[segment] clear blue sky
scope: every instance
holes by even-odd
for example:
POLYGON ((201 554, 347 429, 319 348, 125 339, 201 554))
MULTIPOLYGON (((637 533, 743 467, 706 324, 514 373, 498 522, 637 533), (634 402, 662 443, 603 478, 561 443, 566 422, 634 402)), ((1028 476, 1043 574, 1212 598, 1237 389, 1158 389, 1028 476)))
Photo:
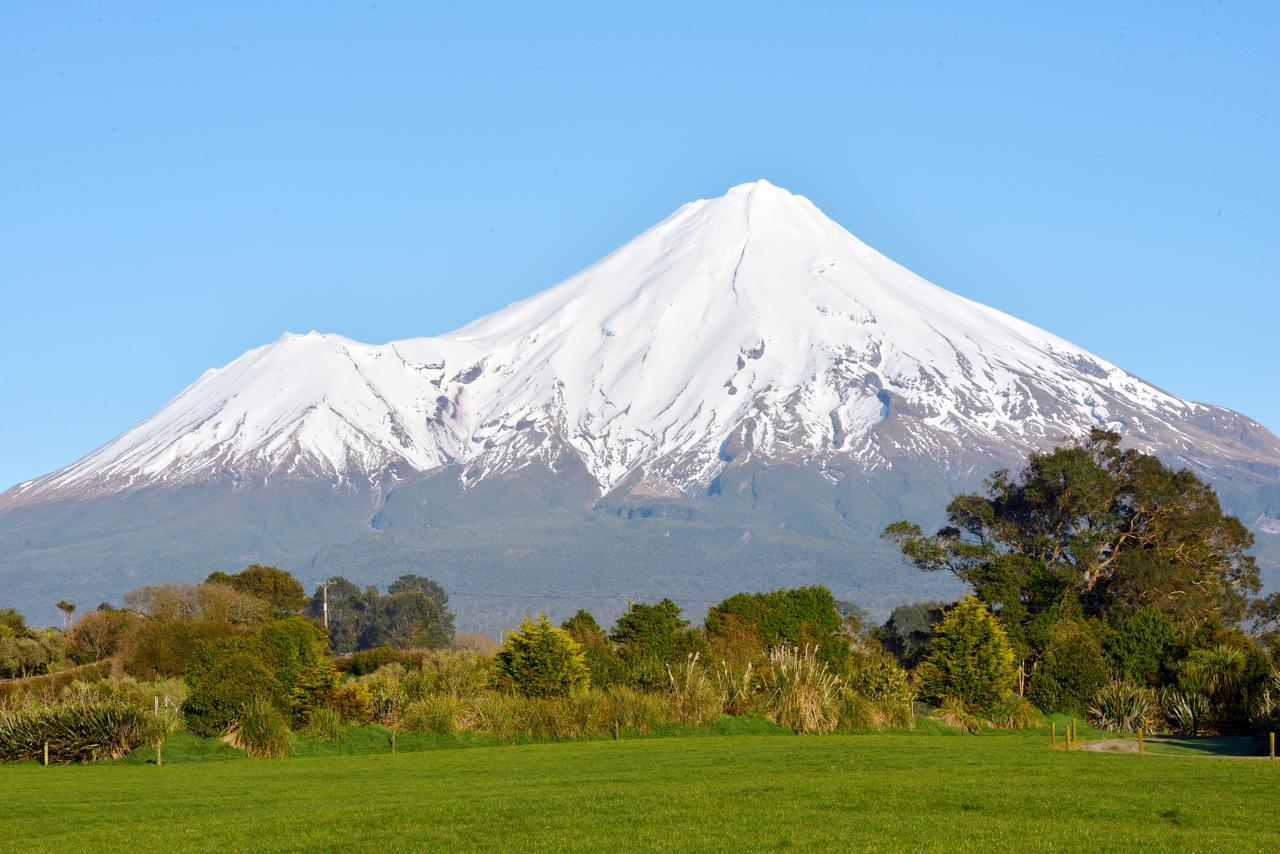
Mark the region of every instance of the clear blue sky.
POLYGON ((371 341, 442 332, 557 282, 654 223, 683 202, 761 177, 805 195, 860 237, 938 284, 1041 325, 1182 396, 1228 405, 1280 429, 1280 4, 1225 2, 1081 4, 830 3, 637 4, 219 3, 212 4, 0 2, 0 486, 44 473, 78 457, 149 414, 201 373, 285 332, 319 329, 371 341))

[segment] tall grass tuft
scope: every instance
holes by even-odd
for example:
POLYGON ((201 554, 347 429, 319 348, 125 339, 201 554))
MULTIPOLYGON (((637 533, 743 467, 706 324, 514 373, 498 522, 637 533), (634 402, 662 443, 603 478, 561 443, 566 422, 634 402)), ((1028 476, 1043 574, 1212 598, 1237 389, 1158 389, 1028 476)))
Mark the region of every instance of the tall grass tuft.
POLYGON ((522 731, 524 722, 521 707, 522 699, 508 694, 494 693, 469 700, 466 706, 468 719, 472 722, 476 731, 486 733, 508 742, 514 740, 522 731))
POLYGON ((949 726, 974 734, 982 732, 985 726, 985 722, 970 710, 963 701, 956 698, 947 698, 933 715, 936 719, 949 726))
POLYGON ((753 662, 748 662, 740 668, 733 668, 726 661, 721 661, 720 667, 716 672, 716 682, 722 696, 722 704, 728 714, 739 715, 758 710, 760 702, 760 693, 758 689, 757 676, 753 662))
POLYGON ((605 694, 608 706, 607 714, 613 733, 631 732, 641 734, 649 733, 656 727, 674 722, 674 716, 669 702, 666 698, 621 685, 609 686, 605 694))
POLYGON ((989 716, 991 724, 997 729, 1029 729, 1041 725, 1043 721, 1043 716, 1035 706, 1024 697, 1012 693, 1008 698, 991 709, 989 716))
POLYGON ((699 655, 694 653, 689 655, 685 663, 674 670, 669 663, 666 667, 669 683, 669 693, 672 711, 679 722, 688 725, 698 726, 723 711, 724 695, 706 674, 705 670, 699 663, 699 655))
POLYGON ((241 712, 227 736, 229 743, 244 750, 253 758, 278 758, 287 755, 290 745, 290 728, 282 712, 271 702, 263 698, 257 698, 249 703, 241 712))
POLYGON ((792 647, 775 647, 768 652, 768 666, 761 674, 765 689, 767 713, 777 723, 800 733, 819 733, 832 731, 839 724, 839 705, 841 694, 841 681, 816 655, 816 650, 806 645, 802 650, 792 647))
POLYGON ((462 702, 455 696, 446 695, 431 695, 410 703, 406 707, 400 718, 399 727, 409 733, 451 735, 461 731, 462 702))
POLYGON ((337 742, 344 739, 346 732, 341 712, 334 708, 326 706, 319 706, 309 710, 307 723, 301 734, 310 740, 329 742, 337 742))

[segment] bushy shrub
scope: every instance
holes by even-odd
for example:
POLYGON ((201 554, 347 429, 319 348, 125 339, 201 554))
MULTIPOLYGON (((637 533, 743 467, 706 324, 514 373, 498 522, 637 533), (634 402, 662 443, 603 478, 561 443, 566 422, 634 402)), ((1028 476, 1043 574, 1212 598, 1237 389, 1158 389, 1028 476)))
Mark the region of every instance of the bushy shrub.
POLYGON ((1011 695, 988 711, 988 718, 993 727, 1000 729, 1028 729, 1039 726, 1043 721, 1043 717, 1039 710, 1023 696, 1011 695))
POLYGON ((74 662, 82 664, 98 661, 112 657, 121 651, 126 640, 135 629, 140 617, 134 611, 119 609, 89 611, 73 624, 67 633, 68 653, 74 662))
POLYGON ((668 663, 667 668, 672 709, 678 721, 684 724, 698 726, 723 711, 724 696, 708 676, 699 661, 699 657, 696 653, 689 656, 684 664, 674 668, 668 663))
POLYGON ((830 664, 838 665, 847 653, 848 645, 841 637, 844 623, 832 593, 826 587, 811 586, 763 593, 740 593, 709 609, 705 621, 708 640, 713 646, 734 647, 739 655, 747 651, 741 646, 750 640, 749 629, 759 636, 761 644, 751 657, 768 647, 791 646, 806 646, 815 648, 819 657, 830 664))
POLYGON ((868 698, 856 692, 845 691, 841 693, 837 709, 839 730, 850 732, 867 732, 881 729, 886 724, 878 706, 868 698))
POLYGON ((710 654, 721 661, 731 670, 739 672, 764 654, 766 644, 760 629, 757 625, 744 624, 736 613, 726 613, 717 618, 714 632, 708 631, 707 642, 710 654))
POLYGON ((394 725, 405 703, 402 685, 406 674, 404 668, 398 664, 385 665, 372 674, 361 678, 360 683, 367 692, 373 720, 388 725, 394 725))
POLYGON ((910 682, 910 676, 892 655, 883 652, 859 650, 852 652, 841 675, 845 688, 886 706, 904 706, 909 710, 915 691, 910 682))
POLYGON ((209 665, 194 670, 189 677, 190 693, 183 708, 189 729, 198 736, 215 737, 225 734, 240 717, 248 706, 260 700, 278 708, 286 704, 280 686, 274 675, 257 656, 244 651, 235 651, 228 654, 216 656, 209 665))
POLYGON ((949 697, 937 709, 932 716, 948 726, 974 734, 981 733, 985 726, 984 722, 967 704, 955 697, 949 697))
POLYGON ((1211 708, 1208 698, 1198 693, 1181 691, 1173 687, 1167 687, 1159 693, 1159 700, 1166 720, 1173 729, 1179 733, 1193 736, 1198 733, 1201 724, 1210 716, 1211 708))
POLYGON ((1043 656, 1033 672, 1027 688, 1027 696, 1037 707, 1047 712, 1073 710, 1083 708, 1098 690, 1107 684, 1109 677, 1108 668, 1099 643, 1087 627, 1072 621, 1064 621, 1054 628, 1043 656))
POLYGON ((1157 720, 1160 710, 1155 695, 1147 688, 1118 680, 1113 681, 1096 692, 1088 711, 1088 718, 1091 724, 1101 729, 1122 733, 1134 733, 1140 728, 1150 730, 1153 722, 1157 720))
POLYGON ((801 733, 829 732, 839 723, 840 680, 817 656, 813 648, 778 647, 770 650, 768 656, 768 666, 761 670, 767 714, 777 723, 801 733))
POLYGON ((905 702, 894 699, 872 699, 858 692, 846 688, 841 693, 838 708, 838 729, 849 732, 877 731, 889 728, 910 730, 915 728, 915 718, 911 710, 910 699, 905 702))
POLYGON ((242 708, 227 735, 229 741, 255 758, 278 758, 286 755, 290 747, 290 728, 288 722, 277 706, 265 698, 257 697, 242 708))
POLYGON ((509 634, 495 657, 496 668, 516 690, 527 697, 546 697, 563 696, 588 686, 587 669, 581 649, 566 631, 550 624, 545 615, 539 615, 536 620, 526 619, 519 630, 509 634))
POLYGON ((1172 619, 1157 607, 1147 607, 1130 614, 1120 622, 1106 640, 1105 651, 1113 669, 1124 678, 1137 684, 1155 687, 1161 680, 1161 676, 1176 638, 1176 631, 1172 619))
POLYGON ((369 723, 373 717, 370 692, 366 686, 357 682, 347 682, 322 694, 319 699, 321 705, 332 709, 339 714, 343 723, 360 725, 369 723))
POLYGON ((155 729, 151 714, 135 706, 116 702, 85 705, 63 704, 48 706, 34 706, 18 711, 0 714, 0 760, 9 761, 33 760, 42 758, 45 744, 49 746, 49 761, 62 763, 87 762, 122 756, 135 748, 154 741, 155 729))
POLYGON ((122 661, 124 672, 144 680, 183 675, 197 663, 206 649, 225 644, 232 638, 243 636, 245 632, 225 622, 210 620, 162 619, 141 619, 123 643, 122 661))
POLYGON ((289 616, 274 621, 262 628, 254 644, 267 668, 271 670, 279 687, 279 697, 283 699, 284 707, 296 723, 304 720, 309 709, 319 701, 319 697, 336 686, 337 674, 331 659, 328 638, 321 626, 301 617, 289 616))
POLYGON ((927 697, 942 702, 954 698, 976 712, 986 711, 1005 699, 1011 692, 1015 676, 1013 652, 1003 629, 987 607, 972 596, 967 596, 948 611, 934 633, 929 653, 919 668, 920 683, 927 697))
POLYGON ((625 681, 635 687, 656 692, 665 690, 668 680, 665 665, 683 662, 689 654, 705 651, 705 639, 700 631, 690 628, 687 621, 681 617, 681 607, 665 598, 655 604, 637 603, 618 618, 610 635, 623 666, 625 681))
POLYGON ((356 676, 364 676, 375 672, 387 664, 397 664, 415 666, 421 659, 425 653, 420 651, 397 650, 387 644, 338 656, 334 664, 340 672, 356 676))

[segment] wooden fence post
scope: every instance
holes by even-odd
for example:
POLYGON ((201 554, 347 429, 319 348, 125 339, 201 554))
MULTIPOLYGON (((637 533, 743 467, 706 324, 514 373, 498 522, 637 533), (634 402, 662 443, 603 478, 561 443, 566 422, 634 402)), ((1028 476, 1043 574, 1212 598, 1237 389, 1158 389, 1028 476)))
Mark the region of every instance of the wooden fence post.
POLYGON ((1138 727, 1138 751, 1141 755, 1144 751, 1144 731, 1142 727, 1138 727))
POLYGON ((1051 721, 1051 747, 1055 749, 1057 745, 1056 736, 1056 722, 1051 721))
POLYGON ((47 741, 43 744, 43 764, 46 768, 49 764, 49 745, 47 741))
POLYGON ((1273 730, 1269 735, 1269 759, 1275 759, 1276 755, 1275 748, 1275 733, 1273 730))

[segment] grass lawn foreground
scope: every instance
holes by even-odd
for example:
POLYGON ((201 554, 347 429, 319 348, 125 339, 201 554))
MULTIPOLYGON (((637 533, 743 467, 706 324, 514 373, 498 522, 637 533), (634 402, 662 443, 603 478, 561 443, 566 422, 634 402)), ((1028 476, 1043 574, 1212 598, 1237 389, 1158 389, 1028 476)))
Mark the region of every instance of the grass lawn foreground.
POLYGON ((873 849, 1280 850, 1280 762, 1188 758, 1051 751, 1039 732, 941 738, 929 735, 721 736, 552 743, 370 755, 314 756, 275 761, 185 762, 157 767, 124 763, 50 767, 27 764, 0 768, 0 831, 8 845, 33 850, 517 849, 873 849))

